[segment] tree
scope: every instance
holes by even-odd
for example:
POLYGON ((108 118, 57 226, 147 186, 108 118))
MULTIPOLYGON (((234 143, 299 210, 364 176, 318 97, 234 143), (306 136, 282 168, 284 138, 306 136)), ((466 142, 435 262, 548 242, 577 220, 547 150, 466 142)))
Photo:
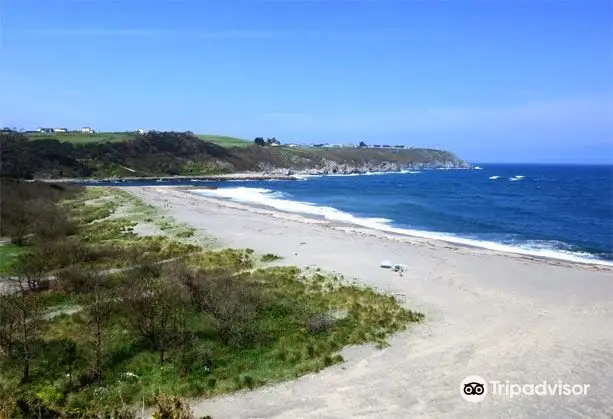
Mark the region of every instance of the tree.
POLYGON ((42 312, 37 295, 29 292, 27 281, 24 277, 19 276, 9 279, 8 290, 10 294, 3 296, 0 302, 0 341, 2 351, 5 355, 18 359, 22 364, 22 382, 28 382, 30 375, 30 369, 34 345, 39 336, 42 319, 42 312))
POLYGON ((244 341, 249 337, 248 328, 258 311, 265 303, 263 295, 255 285, 242 281, 228 272, 220 272, 214 276, 182 269, 176 271, 174 278, 183 283, 190 295, 192 303, 197 309, 210 315, 215 321, 217 331, 221 339, 226 343, 233 341, 239 342, 244 341))
POLYGON ((72 388, 73 378, 73 374, 76 363, 80 360, 80 356, 76 342, 72 340, 68 339, 60 339, 57 343, 59 347, 57 352, 58 362, 59 366, 66 369, 69 380, 69 384, 72 388))
POLYGON ((125 302, 128 309, 128 319, 144 340, 150 347, 158 352, 160 364, 165 362, 167 350, 174 344, 182 341, 186 323, 186 308, 189 303, 189 296, 185 288, 179 283, 165 276, 161 276, 151 269, 149 274, 137 279, 126 292, 125 302))
POLYGON ((362 140, 359 144, 359 147, 362 148, 366 148, 367 146, 367 144, 363 141, 362 140))
POLYGON ((105 331, 105 327, 108 321, 115 309, 115 301, 111 292, 105 286, 103 277, 95 273, 90 273, 87 275, 91 290, 88 299, 88 303, 84 311, 86 315, 86 321, 89 327, 91 341, 93 345, 95 354, 94 373, 94 377, 99 380, 104 376, 103 366, 105 331))
POLYGON ((27 285, 27 289, 34 292, 39 291, 43 288, 43 284, 49 284, 45 277, 45 273, 46 269, 45 264, 45 259, 37 252, 38 248, 33 251, 29 251, 19 255, 13 265, 12 271, 19 276, 23 281, 24 285, 27 285))
POLYGON ((5 356, 7 357, 12 355, 17 342, 19 323, 19 317, 13 300, 14 296, 10 295, 3 296, 0 296, 0 356, 5 356))
POLYGON ((266 144, 263 138, 261 137, 256 137, 254 141, 254 143, 260 146, 265 146, 266 144))

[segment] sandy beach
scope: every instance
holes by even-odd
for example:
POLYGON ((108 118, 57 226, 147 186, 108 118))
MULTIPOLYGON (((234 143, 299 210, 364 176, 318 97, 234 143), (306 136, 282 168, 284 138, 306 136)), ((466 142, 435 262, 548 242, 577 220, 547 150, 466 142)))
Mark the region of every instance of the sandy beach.
POLYGON ((290 382, 208 400, 191 401, 196 416, 207 415, 217 418, 472 418, 609 418, 613 417, 613 268, 531 258, 413 237, 401 236, 224 201, 201 197, 170 187, 126 187, 132 193, 175 218, 216 239, 220 246, 249 248, 282 256, 285 263, 303 267, 312 266, 339 273, 382 291, 401 296, 407 307, 423 312, 427 317, 424 323, 389 339, 391 346, 381 350, 370 346, 349 348, 343 351, 344 363, 290 382), (520 395, 513 397, 489 394, 479 403, 468 403, 460 396, 460 383, 468 375, 479 375, 487 380, 523 384, 557 383, 590 384, 586 395, 520 395), (409 266, 404 276, 378 266, 384 259, 409 266))

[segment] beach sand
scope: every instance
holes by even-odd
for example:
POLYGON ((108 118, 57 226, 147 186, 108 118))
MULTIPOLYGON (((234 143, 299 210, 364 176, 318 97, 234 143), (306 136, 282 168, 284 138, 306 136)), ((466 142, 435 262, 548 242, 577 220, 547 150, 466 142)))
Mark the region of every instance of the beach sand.
POLYGON ((380 350, 370 346, 347 348, 342 353, 346 362, 293 381, 212 399, 190 401, 196 416, 208 414, 215 418, 443 418, 505 417, 522 418, 613 418, 613 270, 609 268, 530 258, 424 239, 393 235, 230 202, 201 197, 168 187, 131 187, 126 189, 175 218, 215 238, 223 246, 248 248, 281 255, 286 263, 303 267, 314 266, 339 273, 382 291, 402 296, 405 306, 425 313, 427 321, 389 339, 391 346, 380 350), (468 403, 460 397, 460 383, 468 375, 479 375, 487 380, 525 384, 549 383, 590 384, 586 396, 504 396, 489 394, 479 403, 468 403), (403 277, 378 265, 385 259, 410 267, 403 277))

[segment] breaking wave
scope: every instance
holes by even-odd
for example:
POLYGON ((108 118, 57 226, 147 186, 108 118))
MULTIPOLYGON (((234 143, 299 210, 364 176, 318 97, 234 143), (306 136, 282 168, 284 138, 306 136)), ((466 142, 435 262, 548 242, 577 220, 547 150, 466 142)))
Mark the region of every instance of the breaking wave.
POLYGON ((309 216, 321 217, 327 220, 351 224, 390 233, 439 240, 456 244, 476 247, 517 254, 582 263, 597 264, 613 266, 613 262, 604 261, 589 253, 575 250, 568 244, 558 241, 519 240, 511 243, 465 237, 448 233, 409 229, 393 226, 393 220, 382 218, 360 217, 332 207, 318 205, 314 203, 292 200, 291 195, 263 188, 237 187, 229 187, 212 190, 190 190, 195 194, 213 198, 225 199, 241 203, 267 207, 284 212, 301 214, 309 216))

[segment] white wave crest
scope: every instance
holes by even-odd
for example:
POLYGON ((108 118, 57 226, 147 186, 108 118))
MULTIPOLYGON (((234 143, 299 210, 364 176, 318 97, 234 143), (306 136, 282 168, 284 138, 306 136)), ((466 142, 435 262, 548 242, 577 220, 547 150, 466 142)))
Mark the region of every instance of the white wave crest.
POLYGON ((500 178, 501 177, 496 175, 494 176, 490 176, 489 179, 491 180, 495 180, 500 178))
POLYGON ((265 206, 286 212, 322 217, 327 220, 347 223, 394 234, 439 240, 456 244, 488 249, 496 251, 568 261, 573 262, 613 266, 613 262, 603 261, 588 253, 567 250, 569 246, 560 242, 542 242, 535 241, 512 244, 508 244, 461 237, 448 233, 433 232, 393 227, 390 219, 361 217, 330 207, 317 205, 313 203, 284 199, 291 195, 262 188, 232 187, 213 190, 194 189, 189 192, 208 197, 226 199, 241 203, 265 206))
POLYGON ((228 199, 236 202, 267 206, 282 211, 301 214, 319 216, 328 220, 348 223, 376 229, 392 221, 384 218, 366 218, 356 217, 350 214, 331 207, 321 206, 312 203, 306 202, 282 199, 288 195, 279 192, 275 192, 269 189, 257 188, 238 187, 236 188, 222 188, 214 190, 192 190, 191 192, 201 195, 211 197, 228 199))

